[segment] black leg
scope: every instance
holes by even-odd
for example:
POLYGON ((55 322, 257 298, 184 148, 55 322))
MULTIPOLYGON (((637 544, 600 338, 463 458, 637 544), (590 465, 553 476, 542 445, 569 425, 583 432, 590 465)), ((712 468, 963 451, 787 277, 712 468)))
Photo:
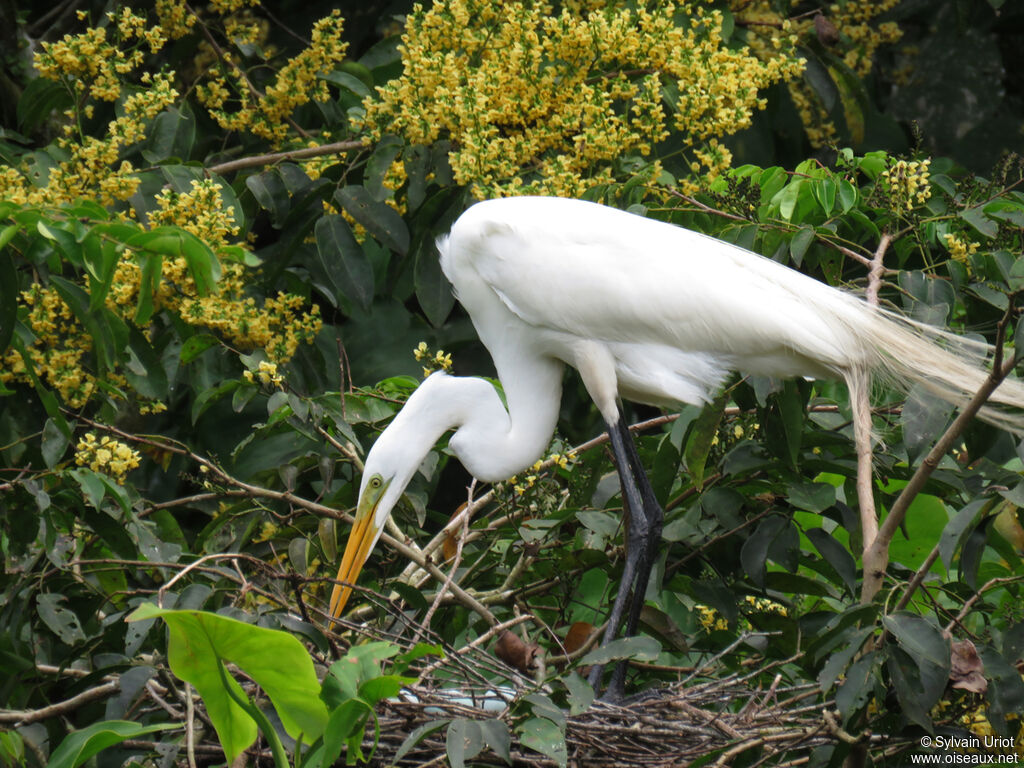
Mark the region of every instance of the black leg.
MULTIPOLYGON (((631 604, 625 624, 625 636, 634 634, 645 599, 645 592, 658 551, 663 521, 663 512, 656 499, 620 409, 620 417, 615 427, 608 427, 619 476, 623 498, 629 509, 628 525, 626 532, 626 559, 619 591, 613 604, 602 642, 606 644, 615 638, 622 623, 627 601, 631 604)), ((615 668, 606 697, 617 700, 623 693, 627 662, 623 661, 615 668)), ((603 667, 598 665, 593 668, 588 678, 595 691, 599 690, 603 667)))

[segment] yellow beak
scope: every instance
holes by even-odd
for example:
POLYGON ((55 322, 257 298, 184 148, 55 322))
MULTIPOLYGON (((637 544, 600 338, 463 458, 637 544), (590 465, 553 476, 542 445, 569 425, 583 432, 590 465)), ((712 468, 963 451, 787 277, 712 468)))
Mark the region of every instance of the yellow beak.
POLYGON ((332 620, 339 618, 350 597, 352 589, 378 535, 379 528, 375 523, 376 511, 386 485, 360 498, 353 527, 350 534, 336 578, 337 582, 332 591, 329 606, 329 612, 332 620))

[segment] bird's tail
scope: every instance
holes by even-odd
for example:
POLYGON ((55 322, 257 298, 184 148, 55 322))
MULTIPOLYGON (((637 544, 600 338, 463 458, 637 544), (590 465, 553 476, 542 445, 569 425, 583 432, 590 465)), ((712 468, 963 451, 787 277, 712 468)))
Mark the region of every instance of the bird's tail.
MULTIPOLYGON (((868 343, 867 366, 881 374, 904 392, 917 383, 932 394, 959 407, 966 405, 985 382, 989 374, 983 360, 992 351, 989 345, 962 337, 862 304, 867 313, 868 343)), ((979 413, 979 418, 1016 434, 1024 434, 1024 385, 1019 380, 1007 378, 999 386, 979 413)), ((851 388, 864 385, 862 370, 846 372, 845 377, 851 388)))

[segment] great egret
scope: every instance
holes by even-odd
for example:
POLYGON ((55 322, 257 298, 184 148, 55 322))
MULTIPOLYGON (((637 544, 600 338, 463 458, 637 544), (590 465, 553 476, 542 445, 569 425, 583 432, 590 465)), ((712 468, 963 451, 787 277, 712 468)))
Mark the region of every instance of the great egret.
MULTIPOLYGON (((986 373, 966 354, 937 345, 934 338, 943 335, 869 306, 858 298, 749 251, 682 228, 593 203, 569 199, 520 197, 486 201, 471 206, 438 243, 442 268, 492 356, 508 407, 485 379, 433 373, 412 395, 367 454, 355 518, 330 601, 330 616, 338 618, 390 512, 428 452, 445 432, 455 430, 447 445, 478 481, 503 481, 533 463, 547 448, 558 418, 564 364, 575 366, 606 423, 629 516, 625 570, 604 635, 605 643, 617 634, 631 590, 634 595, 624 631, 634 633, 660 536, 662 515, 621 414, 618 397, 650 404, 706 403, 732 370, 784 377, 843 378, 853 391, 867 386, 869 371, 882 371, 901 387, 920 382, 941 398, 960 404, 983 383, 986 373)), ((995 402, 1024 408, 1024 386, 1007 380, 994 397, 995 402)), ((982 417, 1019 430, 1022 421, 990 408, 982 417)), ((596 689, 601 672, 598 668, 590 678, 596 689)), ((610 687, 622 684, 619 670, 610 687)))

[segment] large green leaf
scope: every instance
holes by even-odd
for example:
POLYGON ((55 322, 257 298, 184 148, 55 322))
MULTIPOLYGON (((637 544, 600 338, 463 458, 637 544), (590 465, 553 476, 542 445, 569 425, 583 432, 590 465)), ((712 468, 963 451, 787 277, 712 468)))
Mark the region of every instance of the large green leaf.
POLYGON ((563 768, 567 763, 567 749, 563 731, 556 724, 544 717, 532 717, 520 726, 521 744, 525 747, 545 755, 555 761, 555 763, 563 768))
MULTIPOLYGON (((320 687, 311 658, 299 640, 286 632, 254 626, 227 617, 200 611, 163 610, 152 604, 143 604, 128 618, 129 622, 163 617, 169 628, 168 659, 172 671, 180 678, 193 684, 203 699, 229 762, 255 741, 257 730, 256 723, 231 696, 220 673, 223 664, 235 664, 257 683, 271 700, 286 731, 295 739, 301 735, 307 743, 321 737, 328 719, 326 706, 320 698, 320 687)), ((232 678, 226 678, 236 696, 246 695, 232 678)))
POLYGON ((455 303, 455 297, 451 284, 441 269, 438 251, 431 241, 421 241, 415 250, 414 281, 417 300, 432 325, 439 327, 445 322, 455 303))
POLYGON ((47 764, 47 768, 78 768, 99 752, 120 742, 163 730, 168 730, 182 727, 175 724, 162 724, 144 725, 131 721, 111 720, 96 723, 68 735, 53 752, 47 764))
POLYGON ((201 240, 191 233, 176 227, 162 226, 138 234, 130 238, 127 244, 134 249, 141 249, 167 257, 184 259, 199 296, 208 296, 216 291, 216 285, 221 273, 219 262, 211 249, 201 240))
POLYGON ((351 185, 341 188, 334 197, 352 217, 385 246, 404 255, 409 249, 410 239, 407 226, 396 210, 385 203, 375 200, 365 188, 357 185, 351 185))
POLYGON ((321 267, 337 293, 364 310, 368 310, 374 295, 374 276, 372 268, 365 252, 354 236, 348 224, 341 215, 328 215, 320 218, 315 225, 315 237, 321 267))
POLYGON ((900 646, 913 658, 926 661, 948 672, 950 665, 950 639, 944 636, 940 629, 927 619, 921 616, 907 612, 899 612, 882 617, 884 627, 897 639, 900 646))

